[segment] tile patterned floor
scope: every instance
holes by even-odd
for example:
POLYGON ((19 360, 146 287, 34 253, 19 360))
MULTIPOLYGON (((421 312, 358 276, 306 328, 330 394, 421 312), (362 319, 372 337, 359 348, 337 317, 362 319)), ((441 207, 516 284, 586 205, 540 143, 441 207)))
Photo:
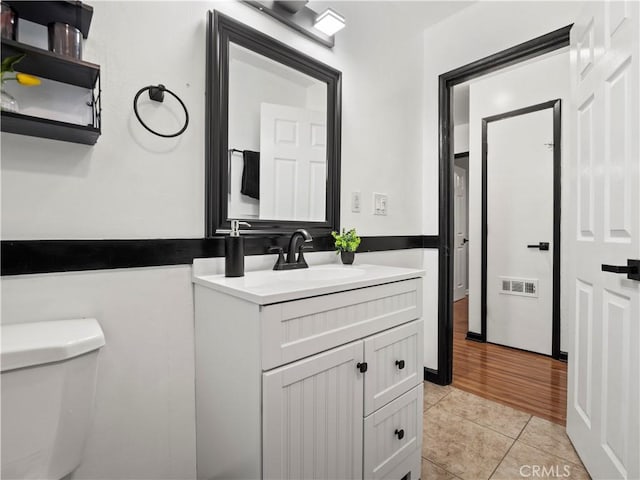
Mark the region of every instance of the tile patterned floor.
POLYGON ((501 404, 477 396, 449 386, 440 386, 425 381, 422 468, 422 480, 450 480, 454 479, 471 480, 505 480, 529 478, 533 479, 548 478, 585 479, 590 478, 561 426, 501 404))

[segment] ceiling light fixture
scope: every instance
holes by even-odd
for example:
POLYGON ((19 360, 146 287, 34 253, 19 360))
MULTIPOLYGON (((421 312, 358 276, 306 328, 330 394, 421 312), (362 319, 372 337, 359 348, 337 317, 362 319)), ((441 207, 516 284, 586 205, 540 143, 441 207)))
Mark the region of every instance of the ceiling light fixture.
POLYGON ((346 24, 346 19, 338 13, 330 8, 327 8, 324 12, 320 13, 315 20, 314 27, 329 36, 333 36, 337 32, 344 28, 346 24))
POLYGON ((334 34, 346 26, 346 21, 344 17, 330 8, 319 14, 310 8, 306 6, 308 0, 240 0, 245 4, 251 6, 272 17, 312 39, 329 48, 334 47, 334 34))

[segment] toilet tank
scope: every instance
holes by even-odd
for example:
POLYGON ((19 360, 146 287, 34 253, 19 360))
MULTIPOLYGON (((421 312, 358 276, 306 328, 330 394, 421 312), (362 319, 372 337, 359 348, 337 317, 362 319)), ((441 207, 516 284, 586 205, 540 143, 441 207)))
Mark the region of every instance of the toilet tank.
POLYGON ((81 319, 0 325, 1 345, 1 444, 0 479, 58 479, 70 473, 79 465, 92 418, 95 395, 98 351, 105 343, 103 332, 95 319, 81 319))

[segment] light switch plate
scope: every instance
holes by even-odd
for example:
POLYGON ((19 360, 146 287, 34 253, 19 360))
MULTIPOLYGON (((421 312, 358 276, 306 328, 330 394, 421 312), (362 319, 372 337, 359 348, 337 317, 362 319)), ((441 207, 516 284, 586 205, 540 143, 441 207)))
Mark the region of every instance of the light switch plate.
POLYGON ((387 215, 388 207, 388 195, 381 193, 373 193, 373 203, 374 207, 373 214, 376 215, 387 215))
POLYGON ((353 191, 351 195, 351 208, 352 212, 357 213, 361 212, 361 192, 357 191, 353 191))

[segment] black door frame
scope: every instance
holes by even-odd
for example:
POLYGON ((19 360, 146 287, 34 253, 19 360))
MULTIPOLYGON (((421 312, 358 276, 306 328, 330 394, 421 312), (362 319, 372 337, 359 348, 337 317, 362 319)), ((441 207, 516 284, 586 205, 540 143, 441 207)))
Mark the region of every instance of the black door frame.
POLYGON ((482 173, 481 182, 482 186, 481 215, 481 281, 481 330, 479 338, 474 340, 486 342, 487 332, 487 279, 488 253, 488 200, 487 196, 488 180, 488 141, 487 136, 489 123, 548 109, 553 109, 553 228, 552 251, 553 255, 552 274, 552 352, 551 356, 556 359, 560 359, 560 259, 561 251, 560 247, 561 194, 561 99, 557 99, 487 117, 482 119, 482 173))
POLYGON ((572 24, 529 41, 445 73, 439 76, 439 252, 438 282, 439 286, 438 303, 438 370, 424 369, 427 380, 443 385, 450 384, 452 380, 453 350, 453 241, 454 237, 453 226, 453 147, 453 127, 451 109, 454 86, 467 81, 564 47, 569 46, 569 36, 572 24))

